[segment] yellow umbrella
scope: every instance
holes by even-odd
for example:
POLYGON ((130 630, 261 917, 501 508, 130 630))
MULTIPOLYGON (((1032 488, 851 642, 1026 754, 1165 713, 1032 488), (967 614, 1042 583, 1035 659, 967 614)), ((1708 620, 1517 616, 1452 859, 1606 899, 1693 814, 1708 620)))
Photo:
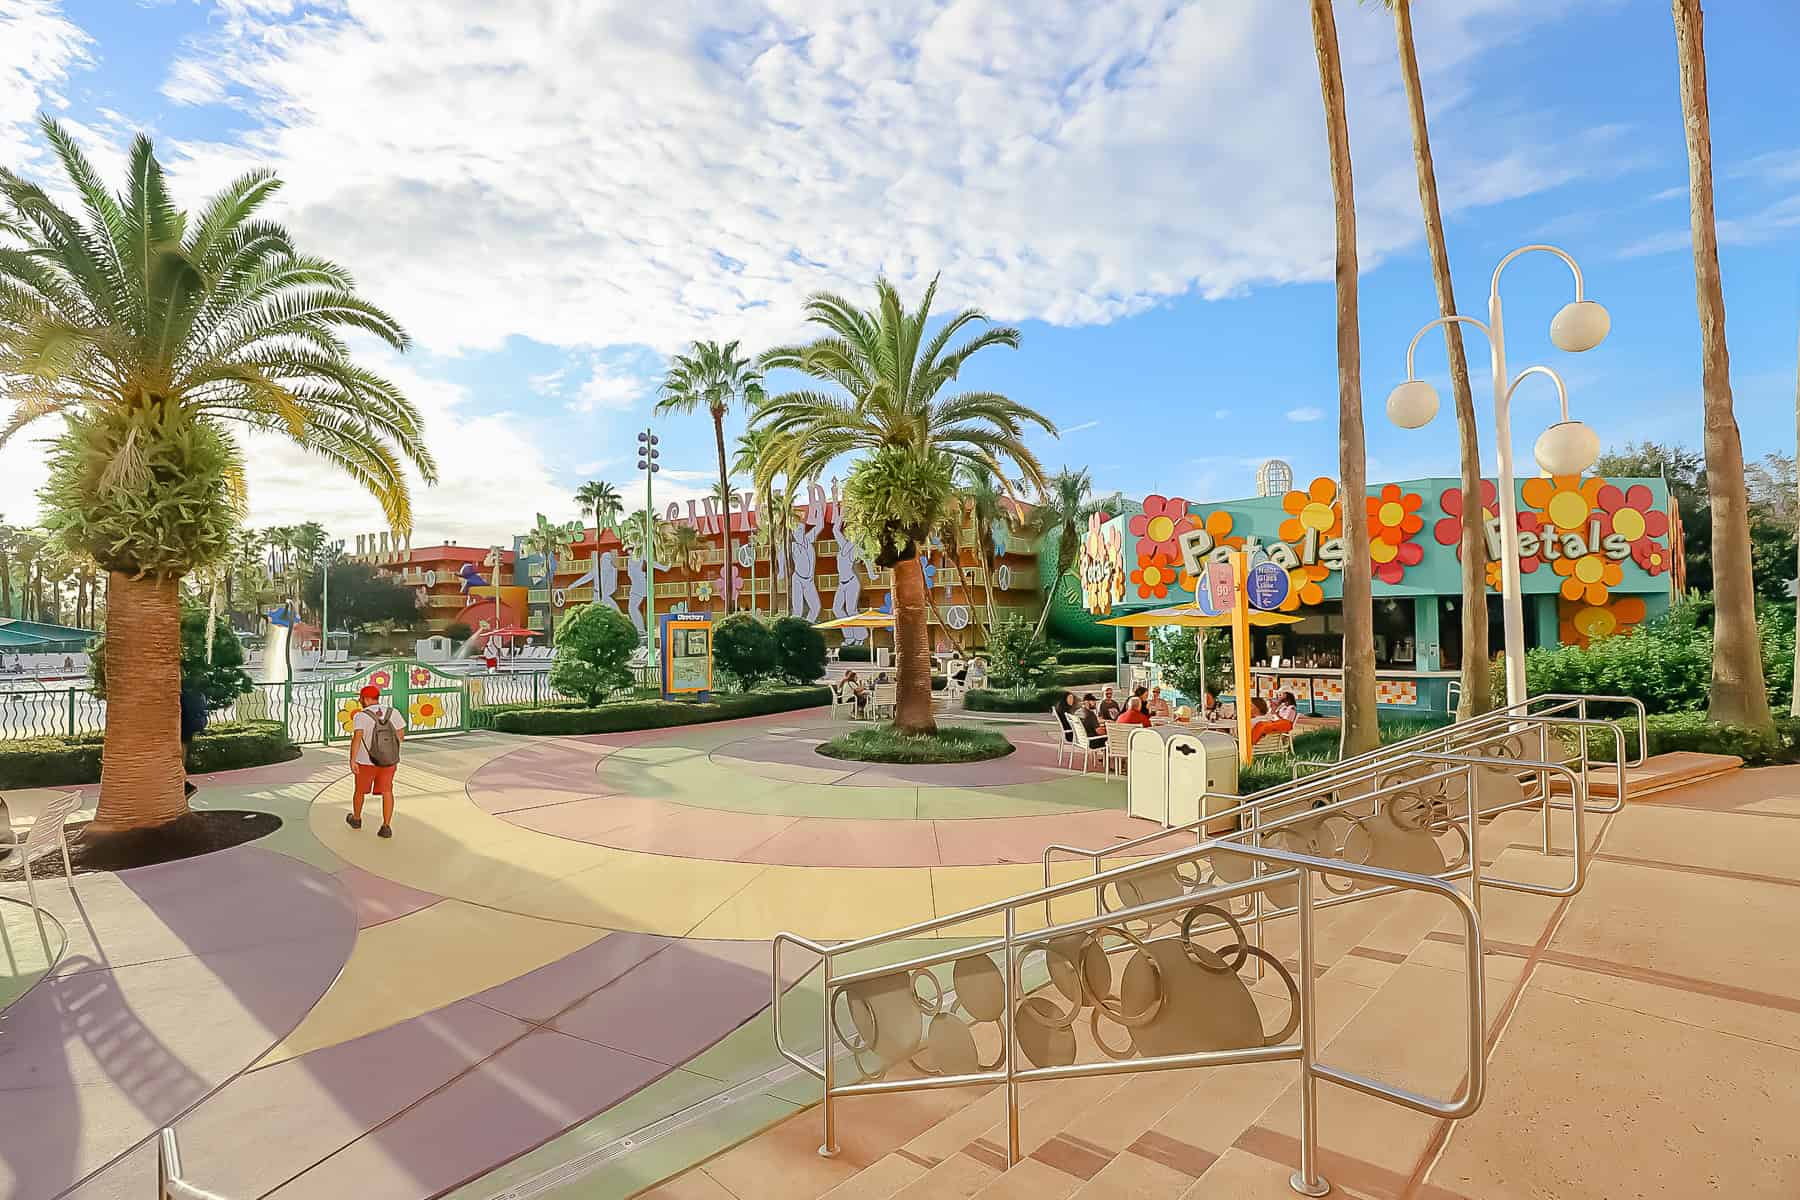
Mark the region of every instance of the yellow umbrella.
MULTIPOLYGON (((1169 626, 1207 628, 1229 628, 1232 620, 1230 613, 1208 614, 1193 605, 1181 605, 1099 620, 1097 624, 1107 626, 1140 627, 1169 626)), ((1254 627, 1271 627, 1296 623, 1303 618, 1297 615, 1263 611, 1252 608, 1249 615, 1249 624, 1254 627)))
MULTIPOLYGON (((822 629, 837 629, 860 628, 870 629, 895 627, 895 619, 893 614, 876 610, 865 610, 849 616, 816 623, 813 628, 822 629)), ((896 629, 894 650, 897 661, 897 631, 896 629)))

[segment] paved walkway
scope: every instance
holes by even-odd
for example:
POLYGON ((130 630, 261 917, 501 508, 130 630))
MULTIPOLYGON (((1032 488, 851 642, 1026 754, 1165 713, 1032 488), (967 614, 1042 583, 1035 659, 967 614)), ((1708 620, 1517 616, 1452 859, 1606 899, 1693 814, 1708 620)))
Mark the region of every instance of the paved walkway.
MULTIPOLYGON (((0 1011, 0 1196, 136 1197, 151 1191, 153 1129, 178 1118, 190 1176, 228 1197, 431 1197, 452 1190, 557 1137, 596 1137, 613 1121, 647 1120, 768 1069, 768 936, 785 926, 832 938, 870 933, 1038 886, 1045 840, 1104 843, 1125 833, 1122 784, 1057 771, 1048 751, 1027 750, 969 785, 952 767, 873 775, 835 764, 804 780, 823 721, 789 713, 778 718, 614 737, 542 740, 483 734, 409 744, 392 841, 344 825, 351 792, 340 754, 311 750, 297 762, 205 779, 198 804, 274 810, 285 827, 254 845, 186 862, 41 887, 70 941, 52 972, 0 1011)), ((745 1110, 766 1123, 811 1101, 806 1086, 774 1083, 745 1110)), ((22 813, 45 796, 8 796, 22 813)))

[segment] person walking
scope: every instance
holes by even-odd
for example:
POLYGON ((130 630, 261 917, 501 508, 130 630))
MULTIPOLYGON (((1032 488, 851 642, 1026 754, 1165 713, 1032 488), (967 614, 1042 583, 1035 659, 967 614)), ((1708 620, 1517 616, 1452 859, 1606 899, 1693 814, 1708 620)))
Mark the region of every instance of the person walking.
POLYGON ((370 790, 379 793, 382 803, 382 822, 377 836, 391 839, 394 808, 393 782, 400 755, 400 745, 405 733, 405 721, 391 705, 382 703, 380 689, 372 684, 362 688, 359 694, 362 707, 353 718, 350 756, 355 785, 352 813, 346 815, 346 822, 353 829, 361 829, 364 803, 370 790))
MULTIPOLYGON (((195 736, 206 728, 209 716, 207 699, 203 691, 196 684, 184 682, 179 693, 180 713, 180 739, 185 757, 189 746, 195 736)), ((190 780, 184 779, 184 790, 187 797, 192 797, 198 788, 190 780)))

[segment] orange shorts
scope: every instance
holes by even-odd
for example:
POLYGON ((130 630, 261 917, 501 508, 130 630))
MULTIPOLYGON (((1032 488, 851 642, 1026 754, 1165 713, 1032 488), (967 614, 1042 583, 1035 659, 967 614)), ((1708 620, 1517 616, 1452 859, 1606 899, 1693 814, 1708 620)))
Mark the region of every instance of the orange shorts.
POLYGON ((356 795, 363 796, 373 792, 384 795, 391 792, 396 766, 378 766, 370 764, 352 763, 356 786, 356 795))

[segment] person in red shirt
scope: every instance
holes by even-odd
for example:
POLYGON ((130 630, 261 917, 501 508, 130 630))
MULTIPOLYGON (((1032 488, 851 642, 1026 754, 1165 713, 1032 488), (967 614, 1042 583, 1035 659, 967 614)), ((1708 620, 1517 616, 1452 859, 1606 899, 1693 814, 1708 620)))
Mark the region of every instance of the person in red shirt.
POLYGON ((1151 723, 1149 715, 1145 710, 1143 700, 1139 697, 1134 695, 1128 701, 1125 709, 1116 719, 1116 724, 1127 726, 1143 726, 1148 727, 1151 723))

